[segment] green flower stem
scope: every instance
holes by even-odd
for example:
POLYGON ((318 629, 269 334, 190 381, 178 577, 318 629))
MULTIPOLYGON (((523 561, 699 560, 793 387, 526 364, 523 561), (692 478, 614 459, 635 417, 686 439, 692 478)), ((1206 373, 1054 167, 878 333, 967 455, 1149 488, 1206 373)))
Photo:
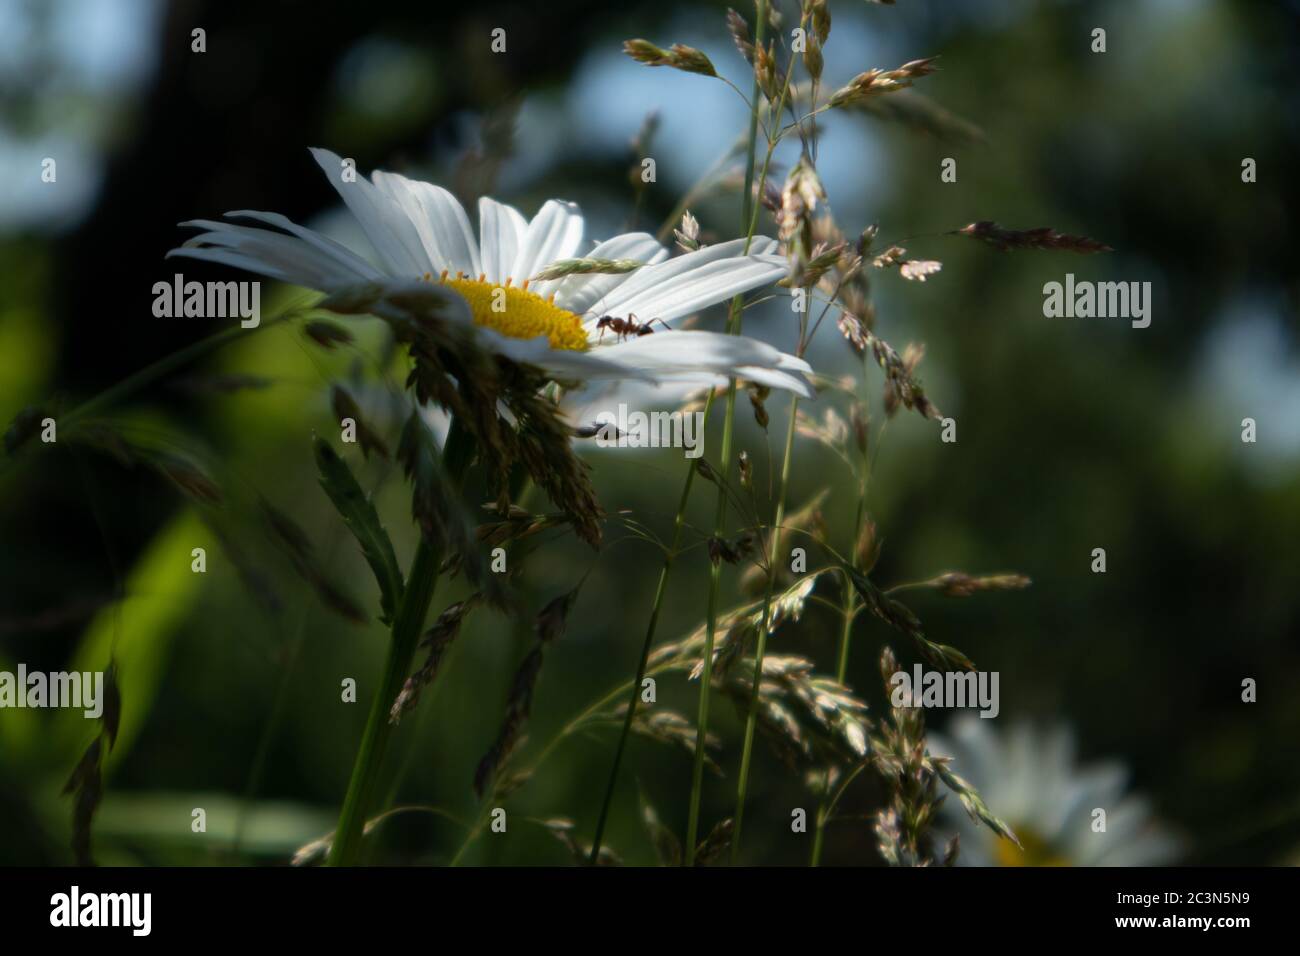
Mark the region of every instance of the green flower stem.
MULTIPOLYGON (((836 679, 841 685, 846 677, 848 663, 851 632, 856 613, 856 593, 848 581, 846 576, 844 587, 845 595, 844 599, 842 628, 840 638, 836 679)), ((834 804, 830 798, 828 785, 826 794, 822 798, 815 822, 815 831, 810 863, 813 868, 819 866, 823 846, 825 827, 834 804)), ((825 780, 829 786, 829 771, 825 780)))
MULTIPOLYGON (((667 588, 667 582, 679 548, 686 515, 686 510, 696 470, 693 465, 688 470, 675 519, 672 543, 665 556, 659 577, 636 674, 632 684, 627 710, 598 819, 588 864, 594 865, 598 858, 621 764, 639 701, 642 685, 667 588)), ((704 418, 707 422, 714 395, 711 390, 705 403, 704 418)))
MULTIPOLYGON (((392 628, 392 637, 379 690, 373 701, 329 854, 328 865, 333 866, 356 865, 367 812, 370 808, 393 727, 389 719, 392 705, 410 672, 416 649, 433 596, 443 556, 442 547, 421 535, 392 628)), ((443 466, 447 473, 454 493, 458 492, 472 455, 473 445, 470 435, 453 419, 443 451, 443 466)))
MULTIPOLYGON (((721 560, 711 564, 707 608, 707 622, 697 719, 697 735, 692 774, 692 785, 689 809, 685 853, 685 866, 693 866, 698 837, 699 813, 703 782, 704 761, 710 706, 713 654, 717 624, 717 608, 720 592, 721 560)), ((714 537, 720 537, 724 527, 727 500, 726 491, 730 473, 731 449, 733 438, 736 383, 733 378, 729 383, 720 456, 721 467, 718 479, 718 493, 714 525, 714 537)))
MULTIPOLYGON (((697 735, 693 766, 684 863, 693 867, 698 839, 700 803, 702 793, 705 749, 708 725, 713 656, 721 575, 721 561, 710 568, 706 634, 697 721, 697 735)), ((756 229, 757 205, 754 200, 754 185, 758 127, 759 102, 761 91, 758 76, 754 74, 742 207, 742 227, 746 232, 745 253, 749 250, 756 229)), ((730 474, 736 391, 736 379, 729 380, 722 442, 719 458, 720 470, 713 536, 720 537, 724 528, 728 479, 730 474)), ((758 0, 756 7, 755 46, 764 45, 768 14, 768 0, 758 0)), ((740 333, 743 297, 737 296, 732 300, 728 334, 740 333)), ((764 167, 764 179, 775 144, 770 141, 764 167)))
MULTIPOLYGON (((843 684, 846 680, 851 636, 853 624, 859 610, 857 592, 845 573, 843 585, 844 593, 841 631, 836 676, 837 683, 843 684)), ((849 552, 854 567, 861 571, 861 557, 858 553, 858 546, 866 516, 866 499, 870 481, 871 459, 864 449, 862 456, 862 469, 854 527, 854 536, 849 552)), ((826 777, 826 792, 821 801, 815 823, 815 831, 810 866, 815 867, 819 866, 824 840, 824 831, 838 796, 833 801, 829 793, 830 773, 828 769, 826 777)), ((847 787, 848 782, 856 775, 856 771, 845 782, 840 792, 847 787)), ((879 434, 883 438, 883 427, 879 434)))
MULTIPOLYGON (((797 416, 798 396, 792 396, 776 511, 772 531, 772 545, 760 627, 756 645, 754 678, 749 712, 747 718, 737 790, 737 800, 730 851, 730 857, 733 864, 738 860, 749 769, 756 726, 757 705, 775 581, 775 568, 784 518, 788 481, 797 416)), ((786 102, 794 69, 793 60, 786 72, 775 114, 779 116, 786 102)), ((780 137, 770 138, 759 182, 759 189, 764 188, 773 153, 780 137)), ((758 207, 756 203, 750 216, 749 231, 751 237, 756 228, 758 207)), ((805 343, 801 325, 800 342, 800 355, 805 343)))
POLYGON ((761 621, 756 642, 754 674, 749 711, 747 716, 737 790, 737 798, 731 847, 731 860, 733 864, 738 860, 752 748, 755 735, 759 692, 779 556, 797 417, 798 395, 792 395, 775 515, 771 533, 772 537, 761 621))

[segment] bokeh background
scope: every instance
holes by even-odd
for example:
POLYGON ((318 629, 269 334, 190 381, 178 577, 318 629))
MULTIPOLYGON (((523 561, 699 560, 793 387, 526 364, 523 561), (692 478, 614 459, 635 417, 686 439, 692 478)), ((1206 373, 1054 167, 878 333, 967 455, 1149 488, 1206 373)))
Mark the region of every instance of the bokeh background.
MULTIPOLYGON (((887 585, 950 570, 1025 572, 1033 588, 958 601, 923 593, 909 600, 931 634, 1001 674, 1001 724, 1072 727, 1082 761, 1117 760, 1183 845, 1180 862, 1270 864, 1300 859, 1300 586, 1300 390, 1294 224, 1300 109, 1300 4, 1191 0, 1093 2, 904 0, 892 7, 832 0, 827 82, 938 53, 941 70, 917 88, 952 115, 937 127, 853 114, 827 119, 818 162, 838 222, 851 235, 867 225, 945 267, 922 286, 882 274, 874 285, 880 335, 897 347, 924 341, 926 391, 960 425, 957 444, 940 444, 935 424, 907 414, 890 423, 868 501, 885 543, 875 579, 887 585), (1154 322, 1043 318, 1041 287, 1065 275, 1153 283, 1154 322), (942 233, 978 219, 1091 235, 1116 249, 1092 258, 1033 251, 1006 253, 942 233), (939 182, 942 158, 958 159, 958 182, 939 182), (1090 573, 1092 548, 1107 549, 1108 573, 1090 573), (1107 29, 1107 53, 1089 51, 1095 26, 1107 29), (1244 417, 1259 423, 1256 444, 1239 440, 1244 417), (1242 158, 1257 160, 1258 182, 1241 182, 1242 158), (1245 677, 1258 680, 1258 703, 1241 702, 1245 677)), ((469 200, 484 187, 530 214, 549 196, 580 202, 593 237, 631 226, 653 230, 744 128, 743 104, 721 82, 636 65, 619 52, 627 37, 696 45, 745 90, 750 84, 716 3, 663 0, 521 4, 157 2, 153 0, 0 0, 0 420, 35 402, 63 410, 222 326, 152 317, 152 284, 177 271, 161 257, 183 237, 175 223, 240 208, 271 209, 355 240, 306 150, 312 145, 447 184, 469 200), (635 198, 630 141, 653 110, 658 182, 635 198), (489 51, 492 28, 507 30, 507 54, 489 51), (57 158, 57 184, 39 180, 45 156, 57 158), (193 28, 207 30, 207 53, 190 52, 193 28)), ((102 668, 115 650, 125 704, 94 839, 101 863, 276 863, 333 826, 384 652, 383 627, 351 625, 328 612, 267 543, 244 504, 261 495, 305 526, 331 573, 364 602, 375 600, 368 570, 315 481, 310 435, 333 434, 329 383, 372 376, 383 342, 363 336, 359 351, 324 353, 286 326, 243 339, 111 410, 114 422, 194 454, 232 491, 217 516, 196 508, 156 475, 71 443, 29 450, 0 473, 0 669, 102 668), (339 681, 352 676, 362 685, 361 704, 340 704, 339 681), (190 573, 190 548, 209 548, 208 574, 190 573), (191 833, 190 808, 207 809, 208 833, 191 833), (235 557, 258 575, 250 590, 235 557)), ((538 748, 582 705, 633 673, 659 563, 655 550, 612 529, 599 556, 567 539, 548 540, 522 579, 533 607, 589 576, 564 638, 547 654, 528 743, 538 748)), ((472 770, 499 726, 510 676, 531 642, 526 629, 481 613, 461 636, 439 684, 397 736, 389 800, 473 816, 472 770)), ((59 791, 94 729, 74 715, 0 710, 0 864, 66 864, 72 807, 59 791)), ((634 739, 607 840, 629 862, 654 860, 637 808, 642 795, 677 832, 684 830, 690 767, 680 752, 634 739)), ((568 816, 589 836, 608 773, 614 735, 602 731, 567 742, 512 805, 524 816, 568 816)), ((683 470, 676 452, 591 451, 601 500, 667 535, 683 470)), ((810 837, 789 832, 790 808, 815 806, 802 781, 760 748, 750 792, 746 860, 803 863, 810 837)), ((444 863, 462 839, 455 823, 432 814, 394 816, 370 843, 372 860, 444 863)), ((793 471, 792 507, 827 486, 826 523, 840 537, 853 520, 854 488, 834 456, 801 438, 793 471)), ((565 863, 569 856, 543 829, 522 825, 470 848, 468 863, 565 863)), ((707 561, 695 546, 676 569, 660 635, 678 637, 703 617, 707 561)), ((888 641, 910 667, 914 651, 865 617, 854 633, 849 681, 881 709, 877 654, 888 641)), ((773 642, 833 670, 837 620, 816 607, 773 642)), ((716 706, 725 778, 705 790, 705 824, 731 812, 740 723, 727 705, 716 706)), ((358 462, 405 562, 414 544, 398 476, 358 462)), ((843 820, 828 833, 826 863, 879 864, 868 820, 843 820)), ((724 188, 691 205, 709 233, 734 235, 739 193, 724 188)), ((783 401, 774 401, 770 441, 745 415, 740 440, 764 474, 783 434, 783 401)), ((809 356, 820 371, 854 373, 858 363, 829 323, 809 356)), ((788 350, 796 337, 785 308, 749 312, 745 330, 788 350)), ((693 714, 695 686, 665 680, 660 699, 693 714)), ((866 782, 849 798, 849 814, 869 814, 882 795, 866 782)), ((264 283, 264 316, 302 298, 264 283)), ((713 494, 697 493, 691 519, 706 528, 713 494)), ((186 260, 186 278, 234 277, 186 260)))

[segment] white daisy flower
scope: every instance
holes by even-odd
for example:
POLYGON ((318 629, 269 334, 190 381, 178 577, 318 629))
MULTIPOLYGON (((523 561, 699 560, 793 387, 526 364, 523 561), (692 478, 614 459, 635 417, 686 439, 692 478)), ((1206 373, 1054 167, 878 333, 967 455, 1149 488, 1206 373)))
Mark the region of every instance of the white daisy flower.
POLYGON ((1126 793, 1127 771, 1114 761, 1086 767, 1077 767, 1075 745, 1071 733, 1062 726, 1040 733, 1026 723, 1014 726, 1003 739, 988 725, 990 721, 963 714, 950 724, 951 736, 929 734, 929 750, 933 755, 953 757, 953 770, 971 782, 989 808, 1009 825, 1024 846, 1022 850, 971 819, 958 804, 947 801, 941 810, 960 835, 959 864, 982 866, 1152 866, 1172 862, 1181 844, 1157 823, 1145 799, 1126 793), (1105 809, 1105 832, 1094 832, 1094 809, 1105 809))
POLYGON ((411 290, 413 281, 457 293, 455 317, 475 323, 489 348, 517 362, 531 364, 564 381, 613 382, 626 379, 682 385, 718 384, 733 376, 811 397, 808 363, 748 337, 664 328, 675 320, 777 280, 787 269, 774 240, 758 236, 744 255, 744 239, 726 242, 670 259, 669 250, 647 233, 626 233, 596 244, 586 258, 633 260, 644 265, 621 274, 576 274, 540 281, 535 278, 550 264, 580 256, 585 223, 576 205, 551 199, 530 222, 512 207, 486 197, 480 199, 478 240, 460 203, 444 188, 383 171, 345 183, 340 158, 326 149, 311 151, 375 249, 377 266, 342 245, 279 214, 243 210, 226 216, 254 220, 258 227, 201 219, 180 224, 205 230, 168 254, 225 264, 326 293, 343 293, 367 284, 386 290, 411 290), (654 325, 654 333, 623 337, 597 326, 602 316, 654 325))

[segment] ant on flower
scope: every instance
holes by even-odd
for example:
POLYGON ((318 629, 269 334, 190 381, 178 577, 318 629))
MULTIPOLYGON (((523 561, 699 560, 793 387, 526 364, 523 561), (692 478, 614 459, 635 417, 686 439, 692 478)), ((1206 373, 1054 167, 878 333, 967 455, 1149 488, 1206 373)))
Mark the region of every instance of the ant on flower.
POLYGON ((670 329, 662 319, 653 318, 643 323, 638 322, 634 313, 630 313, 626 319, 607 315, 600 318, 596 324, 596 328, 600 330, 600 340, 607 329, 615 333, 619 342, 631 336, 644 336, 652 333, 651 323, 658 322, 665 328, 670 329))

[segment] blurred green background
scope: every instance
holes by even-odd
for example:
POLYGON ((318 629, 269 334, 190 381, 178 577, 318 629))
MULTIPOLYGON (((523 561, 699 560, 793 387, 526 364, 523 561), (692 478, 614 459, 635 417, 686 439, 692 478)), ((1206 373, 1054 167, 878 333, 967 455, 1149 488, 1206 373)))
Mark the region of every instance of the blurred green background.
MULTIPOLYGON (((868 505, 885 545, 874 578, 886 585, 950 571, 1027 573, 1032 589, 959 601, 922 593, 909 600, 931 634, 1001 674, 1002 719, 1072 725, 1084 759, 1120 759, 1161 819, 1185 838, 1185 863, 1293 862, 1300 853, 1300 586, 1300 391, 1294 225, 1300 111, 1297 4, 1212 0, 832 2, 826 82, 937 53, 941 69, 916 89, 981 131, 846 114, 827 118, 818 163, 837 221, 850 236, 866 226, 945 267, 923 285, 877 276, 877 332, 897 348, 923 341, 926 392, 959 423, 957 444, 940 444, 936 425, 904 412, 886 430, 868 505), (1116 320, 1044 319, 1041 288, 1065 276, 1153 283, 1153 325, 1142 331, 1116 320), (979 219, 1093 236, 1116 249, 1103 256, 1000 251, 943 233, 979 219), (1108 573, 1090 573, 1092 548, 1107 549, 1108 573), (943 158, 957 158, 958 182, 939 182, 943 158), (1240 701, 1244 677, 1259 681, 1258 703, 1240 701), (1090 32, 1106 28, 1108 52, 1090 53, 1090 32), (1259 423, 1256 444, 1239 440, 1244 417, 1259 423), (1257 160, 1258 182, 1241 182, 1242 158, 1257 160)), ((313 145, 446 184, 468 199, 485 187, 530 215, 550 196, 579 202, 593 237, 630 227, 657 230, 685 192, 744 129, 743 104, 721 82, 636 65, 619 52, 629 36, 700 46, 744 90, 747 69, 725 33, 723 4, 662 0, 449 6, 408 1, 359 4, 0 0, 0 420, 33 402, 64 410, 222 325, 152 318, 152 284, 178 270, 161 257, 184 236, 175 223, 240 208, 274 210, 354 240, 305 148, 313 145), (656 109, 658 182, 634 199, 630 139, 656 109), (517 107, 513 147, 495 168, 500 128, 517 107), (58 183, 39 181, 45 156, 58 159, 58 183), (490 53, 492 28, 507 30, 506 54, 490 53), (207 30, 207 53, 190 52, 193 28, 207 30)), ((366 325, 358 350, 325 353, 284 325, 244 339, 111 410, 120 428, 192 453, 228 490, 227 507, 202 513, 156 475, 71 443, 29 450, 0 473, 0 669, 102 668, 115 648, 125 704, 94 839, 100 863, 276 863, 333 827, 385 647, 382 625, 354 626, 327 611, 260 533, 250 505, 260 495, 304 525, 331 574, 370 608, 377 597, 366 566, 315 480, 310 435, 334 436, 330 382, 372 380, 385 343, 366 325), (361 703, 340 704, 342 678, 358 679, 361 703), (190 573, 191 548, 208 548, 207 575, 190 573), (190 832, 190 808, 207 809, 208 833, 190 832), (261 591, 241 579, 235 555, 255 570, 261 591)), ((632 675, 659 566, 657 551, 611 527, 599 556, 566 538, 548 539, 522 578, 527 602, 537 608, 591 571, 563 639, 549 651, 536 696, 528 746, 539 749, 580 707, 632 675)), ((460 637, 439 681, 396 737, 389 803, 429 805, 472 819, 474 766, 497 732, 511 675, 532 642, 527 630, 480 612, 460 637)), ((66 864, 72 801, 58 792, 95 730, 77 715, 0 709, 0 864, 66 864)), ((630 863, 654 860, 636 808, 641 794, 679 834, 684 828, 691 766, 680 752, 634 738, 606 840, 630 863)), ((591 835, 615 738, 605 731, 568 740, 509 806, 528 817, 568 816, 591 835)), ((684 469, 676 452, 589 451, 601 500, 667 535, 684 469)), ((801 781, 760 747, 751 785, 745 859, 800 864, 809 836, 790 833, 790 807, 815 805, 801 781)), ((445 863, 464 835, 450 819, 415 813, 392 817, 369 844, 372 861, 445 863)), ((840 462, 814 442, 798 442, 790 505, 830 487, 824 514, 838 548, 853 518, 854 489, 840 462)), ((659 634, 676 638, 703 619, 707 560, 695 546, 677 566, 659 634)), ((518 825, 509 840, 479 839, 467 863, 566 863, 567 851, 541 828, 518 825)), ((407 562, 414 540, 399 476, 348 453, 407 562)), ((889 642, 910 668, 914 650, 866 617, 855 630, 849 680, 880 710, 878 651, 889 642)), ((772 642, 833 670, 838 621, 816 607, 772 642)), ((714 707, 726 777, 705 789, 705 825, 731 810, 741 723, 725 703, 714 707)), ((839 822, 828 835, 826 863, 878 864, 869 824, 839 822)), ((774 398, 769 438, 744 414, 740 441, 764 476, 779 448, 785 400, 774 398)), ((739 195, 724 189, 691 206, 708 233, 734 235, 739 195)), ((828 322, 809 356, 820 372, 854 374, 857 361, 828 322)), ((788 350, 796 338, 784 306, 748 313, 745 330, 788 350)), ((696 686, 665 679, 660 698, 693 715, 696 686)), ((264 283, 264 317, 302 296, 264 283)), ((881 795, 868 783, 852 791, 850 812, 874 810, 881 795)), ((697 492, 690 515, 697 529, 710 524, 713 493, 697 492)), ((235 277, 186 261, 187 278, 235 277)), ((464 592, 460 582, 435 597, 435 612, 464 592)))

